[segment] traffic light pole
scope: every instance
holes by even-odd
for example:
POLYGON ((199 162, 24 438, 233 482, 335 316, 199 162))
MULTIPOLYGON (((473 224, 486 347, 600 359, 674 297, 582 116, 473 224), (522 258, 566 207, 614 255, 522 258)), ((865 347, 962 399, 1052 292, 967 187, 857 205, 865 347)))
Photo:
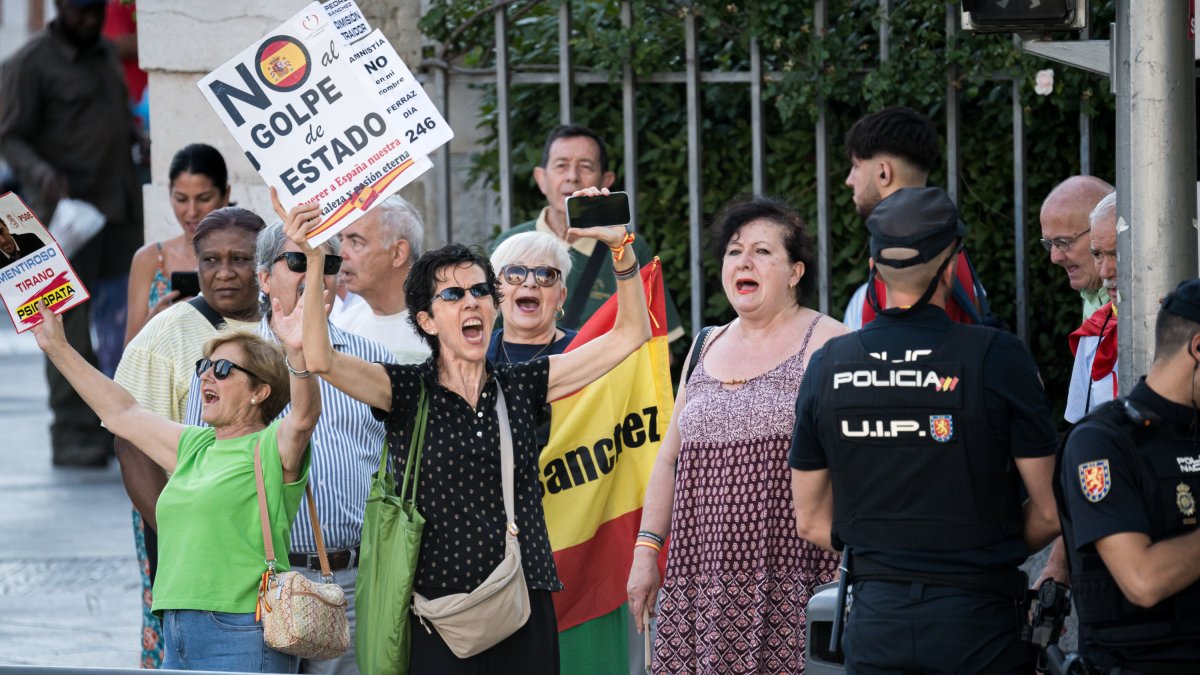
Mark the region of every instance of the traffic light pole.
POLYGON ((1188 33, 1189 3, 1178 0, 1118 0, 1114 38, 1117 105, 1116 118, 1118 292, 1120 391, 1127 394, 1141 375, 1147 373, 1153 357, 1155 320, 1161 299, 1180 281, 1198 274, 1196 130, 1194 44, 1188 33))

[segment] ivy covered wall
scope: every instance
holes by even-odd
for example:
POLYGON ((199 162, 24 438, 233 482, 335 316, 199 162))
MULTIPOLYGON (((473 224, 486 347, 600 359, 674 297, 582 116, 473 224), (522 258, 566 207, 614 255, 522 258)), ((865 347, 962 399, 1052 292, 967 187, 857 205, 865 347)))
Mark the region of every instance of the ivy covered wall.
MULTIPOLYGON (((1015 327, 1014 202, 1011 98, 1014 79, 1019 85, 1026 135, 1026 227, 1030 348, 1041 367, 1048 391, 1061 409, 1071 364, 1065 336, 1080 323, 1080 299, 1038 243, 1041 199, 1063 178, 1080 172, 1080 114, 1092 120, 1092 173, 1114 183, 1114 105, 1107 80, 1023 54, 1008 35, 960 34, 948 45, 945 30, 947 3, 940 0, 891 0, 888 59, 879 59, 879 30, 885 18, 878 0, 827 0, 827 34, 815 30, 812 2, 797 0, 690 1, 637 0, 632 29, 621 29, 618 0, 575 0, 572 4, 572 57, 577 68, 610 74, 612 84, 576 86, 574 120, 595 129, 606 139, 618 186, 639 191, 639 230, 663 260, 667 283, 686 318, 689 302, 686 108, 683 84, 640 84, 637 90, 638 186, 623 184, 620 76, 625 48, 632 48, 634 73, 684 71, 684 14, 697 13, 703 70, 749 70, 749 37, 758 35, 766 70, 785 73, 783 80, 765 85, 766 192, 793 203, 816 231, 817 194, 815 121, 821 96, 828 106, 831 200, 831 313, 840 319, 846 300, 867 273, 868 239, 843 182, 848 165, 841 143, 845 131, 860 115, 892 104, 909 105, 930 115, 945 138, 946 84, 952 71, 960 102, 959 208, 970 229, 966 243, 996 311, 1015 327), (1037 70, 1054 69, 1054 91, 1044 96, 1033 91, 1037 70)), ((704 84, 702 88, 703 212, 710 219, 731 197, 752 191, 749 90, 746 85, 704 84)), ((534 217, 545 202, 531 179, 546 133, 559 122, 558 93, 555 85, 514 85, 510 91, 515 224, 534 217)), ((466 67, 491 67, 494 49, 493 0, 432 0, 421 26, 428 37, 445 42, 446 56, 466 67)), ((512 0, 507 2, 511 66, 555 68, 558 56, 557 0, 512 0)), ((480 110, 486 134, 485 150, 473 158, 472 177, 494 188, 499 187, 494 87, 480 110)), ((719 263, 706 256, 706 322, 724 322, 732 317, 718 282, 719 263)), ((1093 2, 1093 38, 1106 38, 1115 2, 1093 2)), ((930 177, 931 184, 946 186, 945 161, 930 177)))

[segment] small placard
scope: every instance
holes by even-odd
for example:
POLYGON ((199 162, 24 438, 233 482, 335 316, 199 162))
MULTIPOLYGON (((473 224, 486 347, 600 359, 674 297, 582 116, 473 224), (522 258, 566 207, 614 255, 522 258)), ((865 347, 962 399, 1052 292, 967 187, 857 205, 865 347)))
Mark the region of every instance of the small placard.
POLYGON ((0 195, 0 295, 19 334, 41 323, 43 319, 34 304, 41 299, 54 313, 59 314, 88 300, 90 295, 79 279, 60 246, 19 197, 12 192, 0 195))

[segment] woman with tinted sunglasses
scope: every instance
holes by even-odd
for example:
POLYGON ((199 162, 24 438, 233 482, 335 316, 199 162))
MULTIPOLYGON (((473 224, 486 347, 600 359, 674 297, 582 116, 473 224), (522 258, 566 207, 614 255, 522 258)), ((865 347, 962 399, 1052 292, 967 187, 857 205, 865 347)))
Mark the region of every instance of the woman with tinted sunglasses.
POLYGON ((565 279, 571 272, 571 260, 568 246, 555 236, 540 232, 528 232, 515 235, 503 241, 492 254, 491 263, 498 272, 499 289, 503 298, 500 307, 504 327, 493 332, 487 358, 494 363, 518 363, 549 355, 562 353, 574 337, 577 331, 557 327, 557 320, 562 314, 566 298, 565 279))
MULTIPOLYGON (((394 464, 403 473, 412 425, 421 390, 427 391, 429 406, 417 507, 426 520, 416 575, 416 592, 429 599, 473 591, 502 561, 507 524, 501 491, 499 419, 495 408, 502 393, 510 423, 515 465, 515 512, 531 612, 523 627, 488 650, 467 659, 457 659, 437 633, 411 621, 411 673, 508 673, 519 663, 521 673, 559 673, 556 618, 550 592, 560 590, 541 505, 536 428, 546 421, 546 402, 576 391, 608 372, 649 339, 652 332, 636 259, 624 226, 569 231, 570 236, 594 238, 611 248, 618 285, 619 311, 612 331, 569 353, 545 356, 521 363, 490 365, 486 357, 501 297, 493 269, 483 254, 455 243, 423 254, 415 263, 405 283, 406 300, 417 331, 429 343, 433 356, 421 366, 369 363, 330 348, 320 293, 307 293, 304 302, 304 345, 308 368, 348 395, 371 406, 385 424, 394 464)), ((321 288, 323 251, 311 249, 304 234, 320 221, 316 206, 290 214, 283 220, 290 237, 308 256, 307 287, 321 288)), ((575 195, 594 196, 603 192, 593 188, 575 195)))
MULTIPOLYGON (((128 440, 171 475, 156 504, 160 561, 153 589, 153 611, 163 620, 164 669, 269 672, 297 672, 300 660, 265 647, 261 625, 255 617, 259 583, 265 568, 255 476, 254 451, 260 454, 275 550, 286 553, 291 530, 308 478, 309 440, 320 413, 320 394, 315 378, 307 378, 300 334, 301 313, 284 316, 275 306, 275 325, 282 347, 251 333, 226 330, 209 340, 196 367, 203 393, 203 419, 210 427, 185 426, 145 410, 127 391, 90 365, 66 342, 61 319, 41 306, 42 324, 33 329, 38 345, 113 434, 128 440), (291 411, 276 420, 290 400, 291 411)), ((277 556, 276 572, 288 569, 288 555, 277 556)))

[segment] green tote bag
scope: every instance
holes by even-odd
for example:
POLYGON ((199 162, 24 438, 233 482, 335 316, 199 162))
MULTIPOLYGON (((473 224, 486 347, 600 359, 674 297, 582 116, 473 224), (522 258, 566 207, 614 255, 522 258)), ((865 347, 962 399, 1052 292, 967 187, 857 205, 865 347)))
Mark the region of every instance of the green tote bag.
POLYGON ((406 675, 410 659, 409 612, 421 538, 425 520, 416 509, 418 478, 428 414, 428 397, 423 381, 404 474, 397 494, 395 472, 389 467, 387 446, 385 442, 378 473, 374 474, 365 508, 355 593, 356 628, 355 633, 356 662, 362 675, 406 675))

